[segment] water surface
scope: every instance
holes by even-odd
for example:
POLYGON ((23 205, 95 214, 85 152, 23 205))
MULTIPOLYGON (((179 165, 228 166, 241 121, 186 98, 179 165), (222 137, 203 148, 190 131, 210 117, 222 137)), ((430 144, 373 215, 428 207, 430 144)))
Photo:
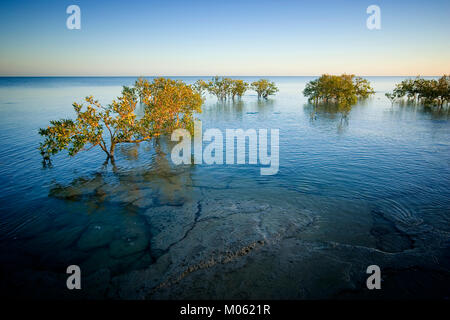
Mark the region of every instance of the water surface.
MULTIPOLYGON (((74 117, 72 103, 92 94, 105 105, 120 94, 122 85, 132 85, 135 77, 93 78, 0 78, 0 173, 1 189, 0 252, 3 294, 42 297, 81 295, 96 298, 299 298, 431 296, 444 297, 449 296, 450 198, 450 128, 448 111, 404 104, 391 106, 385 95, 402 77, 368 77, 376 92, 374 97, 358 103, 348 112, 341 112, 332 106, 315 108, 301 95, 304 85, 314 77, 271 77, 281 91, 266 101, 258 101, 254 93, 248 92, 241 101, 220 103, 208 96, 199 118, 205 129, 280 129, 280 167, 277 175, 261 177, 259 165, 212 165, 174 166, 170 160, 170 145, 166 140, 118 146, 115 167, 102 165, 106 157, 99 148, 70 158, 65 152, 55 156, 52 168, 43 168, 37 148, 41 139, 37 132, 52 119, 74 117), (78 294, 65 290, 65 268, 71 264, 80 265, 87 280, 85 290, 78 294), (365 268, 373 263, 382 267, 385 289, 380 294, 365 290, 365 268)), ((177 78, 192 84, 198 77, 177 78)), ((241 77, 250 83, 257 77, 241 77)))

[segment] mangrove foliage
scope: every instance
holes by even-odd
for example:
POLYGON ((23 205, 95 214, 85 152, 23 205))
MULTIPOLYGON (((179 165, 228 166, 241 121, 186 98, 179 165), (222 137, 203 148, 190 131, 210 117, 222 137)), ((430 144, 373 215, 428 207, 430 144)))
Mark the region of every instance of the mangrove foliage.
POLYGON ((194 113, 201 112, 201 107, 203 100, 199 92, 192 87, 181 81, 177 81, 165 78, 156 78, 150 83, 147 79, 140 78, 136 82, 134 87, 123 87, 122 94, 110 104, 105 106, 91 96, 85 98, 85 104, 74 103, 73 107, 76 114, 76 119, 65 119, 50 121, 49 127, 39 129, 39 134, 45 138, 40 144, 39 148, 45 164, 50 162, 50 157, 63 150, 67 150, 69 155, 73 156, 83 150, 89 150, 98 146, 106 153, 107 159, 113 162, 116 145, 122 143, 138 143, 151 140, 156 137, 167 134, 178 128, 183 128, 193 131, 194 113), (138 100, 142 101, 143 114, 138 117, 136 111, 138 100))
POLYGON ((334 102, 340 105, 352 105, 356 103, 359 98, 366 98, 375 93, 368 80, 359 77, 355 77, 354 75, 348 75, 344 74, 339 76, 324 74, 318 79, 308 82, 303 92, 310 102, 316 104, 320 102, 334 102))

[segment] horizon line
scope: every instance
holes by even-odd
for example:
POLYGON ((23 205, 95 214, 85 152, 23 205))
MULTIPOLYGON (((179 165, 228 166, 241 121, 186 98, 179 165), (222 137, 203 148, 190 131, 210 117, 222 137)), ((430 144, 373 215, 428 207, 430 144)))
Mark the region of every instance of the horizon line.
POLYGON ((124 77, 138 77, 136 78, 143 77, 213 77, 217 76, 222 77, 319 77, 324 74, 334 75, 351 74, 356 76, 367 77, 429 77, 435 77, 447 75, 447 73, 427 75, 416 74, 412 75, 402 74, 380 75, 364 75, 349 73, 320 73, 322 74, 308 75, 221 75, 217 74, 203 75, 0 75, 0 78, 52 78, 65 77, 70 78, 82 77, 86 78, 90 77, 94 78, 99 77, 109 77, 113 78, 124 77))

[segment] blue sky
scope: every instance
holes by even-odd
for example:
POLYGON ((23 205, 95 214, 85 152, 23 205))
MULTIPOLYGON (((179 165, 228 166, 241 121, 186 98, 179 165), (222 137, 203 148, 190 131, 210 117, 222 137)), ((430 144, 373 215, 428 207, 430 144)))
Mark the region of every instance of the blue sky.
POLYGON ((216 75, 317 75, 323 73, 352 73, 362 75, 438 75, 450 72, 450 0, 426 1, 333 1, 245 0, 211 1, 193 0, 129 1, 99 0, 77 1, 41 1, 1 0, 0 7, 1 44, 0 51, 0 75, 216 75), (76 3, 81 9, 81 30, 67 30, 66 25, 66 7, 76 3), (374 3, 381 8, 381 30, 367 30, 366 25, 366 8, 374 3))

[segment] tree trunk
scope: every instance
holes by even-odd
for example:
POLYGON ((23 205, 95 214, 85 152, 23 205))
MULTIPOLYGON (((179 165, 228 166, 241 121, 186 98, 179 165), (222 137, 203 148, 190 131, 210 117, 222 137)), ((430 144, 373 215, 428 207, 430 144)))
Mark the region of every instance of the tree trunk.
POLYGON ((108 157, 112 159, 113 161, 114 157, 115 147, 115 143, 111 143, 111 145, 108 157))

